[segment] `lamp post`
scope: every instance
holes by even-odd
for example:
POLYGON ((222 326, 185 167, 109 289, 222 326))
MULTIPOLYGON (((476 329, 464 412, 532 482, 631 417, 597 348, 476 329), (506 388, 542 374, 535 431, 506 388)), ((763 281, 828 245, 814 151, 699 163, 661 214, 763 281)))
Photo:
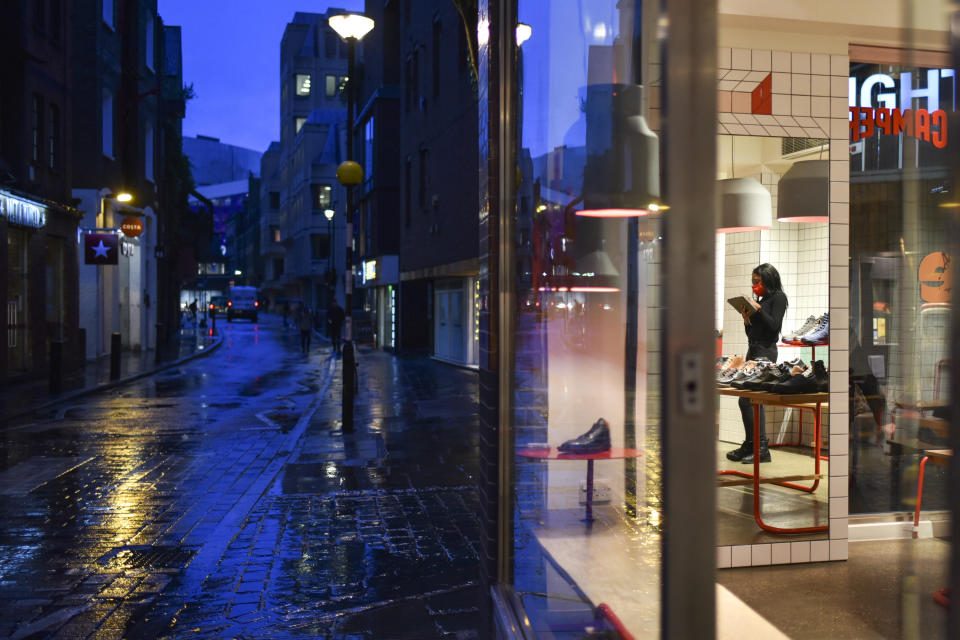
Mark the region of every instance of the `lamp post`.
MULTIPOLYGON (((334 246, 332 222, 335 215, 335 208, 328 208, 324 210, 324 215, 328 222, 328 253, 327 268, 324 280, 329 293, 332 284, 333 292, 328 294, 328 298, 325 302, 325 308, 329 310, 330 304, 330 296, 335 297, 335 278, 331 275, 334 271, 334 246)), ((328 328, 328 338, 330 333, 328 328)))
POLYGON ((337 178, 347 189, 346 227, 345 292, 345 316, 342 372, 343 376, 342 427, 345 432, 353 430, 355 386, 355 356, 352 338, 352 286, 353 282, 352 255, 353 218, 355 205, 355 187, 363 181, 363 171, 359 164, 353 161, 353 128, 355 101, 355 44, 374 27, 374 20, 358 14, 341 14, 328 18, 329 26, 348 44, 346 161, 337 168, 337 178))

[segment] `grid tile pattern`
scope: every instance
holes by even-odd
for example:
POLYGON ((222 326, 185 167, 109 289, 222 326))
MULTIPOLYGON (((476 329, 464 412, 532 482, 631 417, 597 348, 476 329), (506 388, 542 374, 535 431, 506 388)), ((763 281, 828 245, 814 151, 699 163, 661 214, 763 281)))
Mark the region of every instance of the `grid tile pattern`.
MULTIPOLYGON (((748 293, 752 268, 765 261, 777 266, 790 299, 783 330, 787 332, 801 325, 808 315, 819 315, 828 309, 831 317, 830 346, 816 349, 816 359, 823 359, 830 370, 830 409, 824 413, 824 443, 833 442, 829 471, 830 527, 828 540, 718 547, 717 568, 840 560, 848 558, 848 425, 849 267, 849 199, 848 96, 849 57, 816 53, 720 48, 718 60, 718 134, 788 137, 830 138, 830 224, 776 224, 768 231, 726 234, 724 250, 724 298, 748 293), (772 74, 772 115, 752 114, 738 93, 744 93, 757 72, 772 74)), ((744 433, 736 399, 720 397, 718 405, 719 439, 739 443, 744 433)), ((724 302, 723 321, 723 353, 745 353, 747 346, 740 316, 724 302)), ((767 410, 767 434, 781 441, 795 440, 797 417, 787 410, 767 410)), ((753 175, 771 192, 775 208, 778 174, 753 175)), ((781 361, 798 355, 808 362, 811 358, 810 348, 780 348, 781 361)), ((809 417, 804 416, 805 439, 813 432, 809 417)))

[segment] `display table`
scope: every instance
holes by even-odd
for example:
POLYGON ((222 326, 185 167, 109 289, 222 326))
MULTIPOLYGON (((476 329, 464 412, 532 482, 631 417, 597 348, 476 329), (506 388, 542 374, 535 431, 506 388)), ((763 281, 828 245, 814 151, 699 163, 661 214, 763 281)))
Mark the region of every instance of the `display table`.
POLYGON ((584 521, 590 523, 594 520, 592 513, 594 474, 594 461, 601 460, 635 458, 640 457, 641 451, 637 449, 613 447, 605 451, 594 453, 564 453, 553 447, 533 447, 517 449, 516 455, 529 459, 556 460, 587 460, 586 483, 586 504, 584 521))
POLYGON ((753 406, 754 416, 754 452, 753 473, 731 470, 719 470, 718 475, 731 475, 743 478, 742 480, 719 480, 719 486, 753 485, 753 497, 754 517, 759 527, 768 532, 785 534, 823 532, 828 531, 829 525, 805 527, 783 528, 766 524, 763 520, 760 508, 760 484, 774 484, 801 491, 812 493, 817 490, 821 477, 821 408, 828 405, 829 396, 827 392, 804 394, 774 394, 769 392, 740 390, 726 387, 722 387, 717 390, 718 394, 748 399, 753 406), (813 410, 814 419, 814 474, 783 476, 761 476, 759 456, 759 410, 762 405, 778 406, 788 408, 813 410), (813 480, 812 485, 807 486, 794 483, 803 480, 813 480))

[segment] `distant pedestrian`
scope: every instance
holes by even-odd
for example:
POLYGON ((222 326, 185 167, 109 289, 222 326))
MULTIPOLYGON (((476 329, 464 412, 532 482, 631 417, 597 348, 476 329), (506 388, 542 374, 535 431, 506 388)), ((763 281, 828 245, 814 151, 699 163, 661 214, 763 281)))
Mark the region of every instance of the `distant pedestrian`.
POLYGON ((198 305, 198 301, 196 298, 189 304, 189 308, 191 315, 193 323, 196 324, 197 320, 198 305))
POLYGON ((335 354, 341 354, 341 333, 345 315, 343 310, 334 299, 327 313, 327 319, 329 332, 329 336, 332 342, 335 354))
POLYGON ((305 355, 309 354, 312 334, 312 319, 310 311, 305 307, 301 307, 297 317, 297 323, 300 334, 300 340, 301 352, 305 355))

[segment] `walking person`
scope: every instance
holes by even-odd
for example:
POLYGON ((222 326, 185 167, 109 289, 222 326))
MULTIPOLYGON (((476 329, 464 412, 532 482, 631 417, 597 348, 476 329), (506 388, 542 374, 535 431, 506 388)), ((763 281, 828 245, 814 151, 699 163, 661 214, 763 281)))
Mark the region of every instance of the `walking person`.
POLYGON ((297 323, 300 334, 300 343, 302 355, 309 355, 312 333, 312 319, 310 311, 304 306, 301 307, 297 317, 297 323))
POLYGON ((198 300, 196 298, 189 304, 189 308, 194 326, 197 322, 198 300))
POLYGON ((335 354, 341 354, 341 332, 345 316, 344 311, 335 300, 333 300, 327 314, 327 319, 329 332, 329 336, 332 342, 335 354))
MULTIPOLYGON (((755 298, 747 298, 754 308, 743 312, 745 330, 748 340, 747 361, 760 357, 766 357, 770 362, 777 363, 777 346, 788 301, 787 297, 783 290, 780 276, 777 270, 767 262, 754 269, 751 276, 752 288, 755 298)), ((752 464, 754 460, 754 442, 753 407, 749 399, 741 397, 738 402, 745 431, 745 439, 739 448, 727 452, 726 456, 729 460, 752 464)), ((762 404, 759 409, 759 422, 758 429, 760 462, 770 462, 771 458, 765 428, 765 412, 762 404)))

